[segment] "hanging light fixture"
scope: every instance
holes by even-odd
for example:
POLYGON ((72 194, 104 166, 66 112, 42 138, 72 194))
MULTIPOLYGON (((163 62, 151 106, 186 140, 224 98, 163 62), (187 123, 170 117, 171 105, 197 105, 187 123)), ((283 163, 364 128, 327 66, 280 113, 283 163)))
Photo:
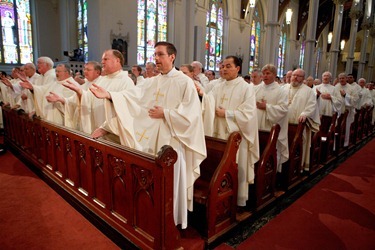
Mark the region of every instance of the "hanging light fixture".
POLYGON ((342 50, 344 50, 345 46, 345 40, 343 39, 340 44, 341 51, 342 50))
POLYGON ((288 24, 288 26, 291 22, 293 12, 291 8, 288 8, 286 12, 286 24, 288 24))
POLYGON ((249 0, 249 4, 250 8, 254 8, 255 6, 256 0, 249 0))
POLYGON ((333 35, 332 32, 329 32, 328 37, 328 44, 331 44, 332 42, 333 35))

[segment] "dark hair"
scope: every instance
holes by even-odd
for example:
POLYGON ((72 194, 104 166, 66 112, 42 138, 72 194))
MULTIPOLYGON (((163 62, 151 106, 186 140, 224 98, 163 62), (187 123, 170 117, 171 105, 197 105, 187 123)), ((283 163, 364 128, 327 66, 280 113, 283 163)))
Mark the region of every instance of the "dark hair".
POLYGON ((120 51, 113 49, 111 50, 114 56, 120 59, 120 62, 121 66, 124 66, 124 57, 123 55, 120 51))
POLYGON ((70 70, 71 68, 69 64, 65 63, 61 63, 59 64, 55 67, 59 67, 63 66, 68 73, 70 74, 70 70))
POLYGON ((175 46, 171 43, 163 41, 159 41, 161 42, 157 42, 154 47, 155 48, 159 46, 166 46, 167 51, 168 55, 170 55, 175 54, 173 55, 177 56, 177 50, 175 46))
POLYGON ((211 70, 207 70, 206 72, 212 72, 213 76, 215 76, 215 71, 211 70))
POLYGON ((232 56, 228 56, 224 59, 233 59, 233 63, 234 63, 236 67, 240 67, 242 66, 240 61, 238 57, 231 55, 232 56))
POLYGON ((89 64, 93 65, 94 69, 95 70, 100 72, 100 73, 102 72, 102 68, 101 64, 95 61, 89 61, 85 64, 89 64))
POLYGON ((179 67, 181 68, 182 67, 186 67, 187 68, 189 72, 193 72, 193 67, 189 64, 183 64, 179 67))
POLYGON ((138 65, 134 65, 131 67, 136 67, 138 72, 141 73, 142 72, 142 68, 138 65))

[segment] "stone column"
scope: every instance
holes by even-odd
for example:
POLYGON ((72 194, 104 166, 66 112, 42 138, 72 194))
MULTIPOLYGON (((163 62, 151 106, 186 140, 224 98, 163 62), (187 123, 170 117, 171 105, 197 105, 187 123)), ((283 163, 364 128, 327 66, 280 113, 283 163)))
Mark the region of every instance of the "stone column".
POLYGON ((314 72, 316 61, 316 56, 314 56, 314 52, 316 45, 316 35, 317 23, 318 13, 319 1, 314 0, 310 0, 309 3, 309 10, 308 15, 307 30, 305 44, 305 48, 304 65, 305 75, 308 76, 314 76, 314 72))
POLYGON ((337 76, 337 70, 338 56, 340 51, 339 47, 342 24, 344 8, 344 4, 345 0, 333 0, 334 4, 336 5, 335 10, 335 18, 334 23, 333 36, 330 51, 330 61, 329 70, 334 78, 337 76))
POLYGON ((372 38, 372 43, 371 52, 368 64, 367 75, 366 79, 367 81, 367 82, 375 80, 374 70, 375 58, 375 22, 374 24, 373 22, 372 27, 370 30, 370 34, 372 38))
POLYGON ((351 19, 351 25, 349 43, 349 49, 347 58, 345 74, 351 74, 353 69, 354 55, 355 45, 358 27, 358 23, 359 19, 362 15, 362 12, 358 4, 355 3, 352 7, 349 15, 351 19))
POLYGON ((267 19, 265 25, 265 42, 264 51, 263 64, 271 63, 275 65, 277 65, 277 54, 279 42, 278 31, 279 24, 278 21, 278 17, 279 1, 277 0, 267 0, 267 15, 266 13, 267 19))
POLYGON ((362 25, 362 28, 364 32, 363 41, 362 39, 360 58, 358 68, 357 79, 364 77, 364 73, 366 62, 366 56, 368 40, 369 35, 370 23, 366 20, 365 20, 362 25))

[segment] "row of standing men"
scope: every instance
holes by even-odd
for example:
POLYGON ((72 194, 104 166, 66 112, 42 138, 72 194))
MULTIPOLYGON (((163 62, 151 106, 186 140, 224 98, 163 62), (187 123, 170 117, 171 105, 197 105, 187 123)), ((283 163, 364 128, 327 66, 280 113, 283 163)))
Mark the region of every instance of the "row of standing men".
POLYGON ((360 100, 357 89, 347 82, 346 75, 339 74, 340 84, 333 86, 329 81, 333 78, 328 71, 323 74, 322 84, 313 89, 304 84, 305 72, 301 69, 292 70, 290 83, 282 85, 276 82, 277 71, 274 65, 268 64, 258 71, 261 80, 259 84, 248 84, 239 74, 241 62, 236 56, 227 56, 220 65, 220 78, 209 82, 205 80, 203 73, 194 74, 194 67, 201 68, 199 63, 181 65, 179 71, 173 66, 177 51, 173 44, 166 42, 158 42, 155 46, 155 64, 160 73, 155 76, 146 78, 137 76, 137 85, 132 81, 127 72, 123 70, 124 59, 121 53, 115 50, 108 50, 103 53, 101 64, 94 62, 86 63, 84 69, 85 83, 80 85, 71 75, 69 65, 59 64, 54 70, 52 60, 47 57, 40 57, 37 61, 38 75, 32 63, 24 65, 25 76, 17 73, 12 81, 2 78, 1 91, 1 102, 15 108, 21 108, 32 117, 34 113, 44 119, 73 129, 77 129, 89 134, 95 138, 102 137, 151 154, 156 154, 163 145, 171 145, 178 153, 178 160, 174 167, 174 218, 176 225, 181 223, 181 228, 187 228, 187 211, 193 209, 193 184, 200 174, 199 164, 206 158, 205 135, 226 139, 233 131, 240 131, 242 138, 237 158, 238 164, 238 206, 246 206, 249 184, 254 184, 254 165, 259 159, 258 129, 269 131, 274 124, 279 124, 281 128, 277 144, 278 164, 278 171, 281 171, 282 165, 288 158, 288 124, 297 124, 305 121, 307 125, 304 134, 303 167, 308 170, 311 132, 319 130, 320 115, 332 116, 334 112, 341 114, 347 109, 352 116, 360 100))

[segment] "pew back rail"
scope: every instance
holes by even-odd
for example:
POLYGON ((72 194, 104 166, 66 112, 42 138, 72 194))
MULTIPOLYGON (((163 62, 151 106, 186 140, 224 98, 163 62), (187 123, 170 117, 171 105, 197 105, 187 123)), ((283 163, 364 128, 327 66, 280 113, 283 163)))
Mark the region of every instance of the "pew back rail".
POLYGON ((6 133, 5 138, 7 144, 20 152, 22 156, 35 165, 43 174, 69 193, 72 197, 95 213, 103 220, 134 244, 143 249, 181 249, 179 232, 174 223, 173 216, 173 166, 177 159, 177 153, 169 146, 163 146, 157 156, 150 155, 102 140, 95 140, 82 133, 49 123, 39 119, 30 120, 26 114, 20 115, 15 110, 3 109, 6 133))

